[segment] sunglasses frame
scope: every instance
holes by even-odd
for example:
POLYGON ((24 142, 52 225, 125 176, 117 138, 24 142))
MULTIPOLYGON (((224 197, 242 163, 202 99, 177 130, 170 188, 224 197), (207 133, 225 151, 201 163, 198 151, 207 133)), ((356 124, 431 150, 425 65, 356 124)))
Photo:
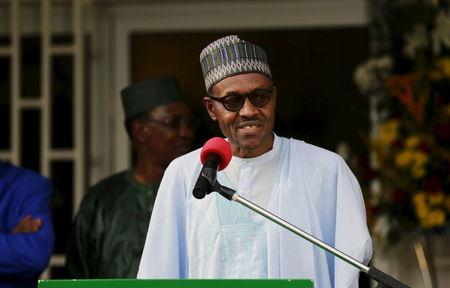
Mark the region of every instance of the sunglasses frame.
POLYGON ((244 105, 247 98, 248 98, 254 107, 260 108, 265 107, 270 101, 274 91, 274 86, 273 86, 269 88, 263 88, 255 89, 255 91, 249 93, 243 94, 234 93, 223 97, 216 97, 209 94, 208 98, 214 101, 219 102, 222 104, 225 109, 231 112, 236 112, 243 108, 243 104, 244 105), (229 109, 226 105, 224 100, 228 99, 233 97, 239 97, 243 99, 242 104, 236 109, 229 109), (262 105, 254 103, 254 101, 253 97, 259 96, 261 95, 256 95, 257 90, 258 91, 263 91, 267 93, 268 95, 267 101, 263 104, 262 105))

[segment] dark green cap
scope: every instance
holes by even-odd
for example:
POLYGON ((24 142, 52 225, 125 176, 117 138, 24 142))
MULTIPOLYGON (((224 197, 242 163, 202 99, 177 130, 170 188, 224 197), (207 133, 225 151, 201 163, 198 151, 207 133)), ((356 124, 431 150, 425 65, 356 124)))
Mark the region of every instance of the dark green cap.
POLYGON ((147 111, 150 109, 173 102, 178 102, 182 101, 182 98, 178 82, 176 78, 172 76, 163 76, 161 77, 147 80, 137 83, 129 85, 121 91, 121 96, 126 121, 127 120, 132 117, 147 111))

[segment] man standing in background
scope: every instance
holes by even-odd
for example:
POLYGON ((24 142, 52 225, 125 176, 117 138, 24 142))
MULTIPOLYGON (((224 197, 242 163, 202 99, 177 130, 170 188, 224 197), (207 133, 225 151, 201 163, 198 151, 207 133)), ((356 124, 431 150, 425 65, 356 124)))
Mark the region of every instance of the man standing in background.
POLYGON ((136 278, 138 267, 156 194, 165 169, 173 159, 188 152, 191 148, 195 137, 195 132, 200 120, 193 115, 188 107, 183 101, 177 80, 169 75, 130 85, 122 90, 121 94, 125 117, 125 126, 132 143, 137 161, 133 169, 121 172, 104 179, 89 189, 75 218, 67 256, 67 268, 70 275, 75 278, 136 278))
POLYGON ((47 266, 53 252, 54 242, 54 231, 51 219, 51 197, 53 190, 51 182, 47 179, 32 171, 14 166, 0 160, 0 288, 15 288, 36 287, 38 278, 47 266))

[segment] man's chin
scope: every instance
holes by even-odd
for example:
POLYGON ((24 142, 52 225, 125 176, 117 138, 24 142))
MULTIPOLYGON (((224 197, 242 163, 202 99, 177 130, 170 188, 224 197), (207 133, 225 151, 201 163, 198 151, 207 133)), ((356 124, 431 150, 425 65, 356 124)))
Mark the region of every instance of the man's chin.
POLYGON ((244 146, 251 147, 255 148, 261 145, 263 137, 261 134, 240 134, 238 138, 239 143, 243 145, 244 146))
POLYGON ((238 146, 242 149, 250 152, 256 150, 260 147, 261 147, 261 141, 251 140, 244 140, 240 141, 238 146))
MULTIPOLYGON (((258 153, 258 151, 262 151, 266 152, 263 146, 266 145, 264 141, 264 138, 259 135, 255 135, 250 137, 244 136, 246 137, 242 136, 237 138, 236 145, 239 149, 244 151, 249 152, 250 155, 253 155, 254 153, 258 153)), ((266 150, 270 150, 271 146, 266 148, 268 149, 266 150)))

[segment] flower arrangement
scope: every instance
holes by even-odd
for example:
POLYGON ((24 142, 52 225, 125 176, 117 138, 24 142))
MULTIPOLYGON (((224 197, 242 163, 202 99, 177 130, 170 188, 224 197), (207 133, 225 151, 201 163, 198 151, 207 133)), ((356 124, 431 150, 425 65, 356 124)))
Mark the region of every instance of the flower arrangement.
POLYGON ((389 7, 388 23, 390 31, 391 47, 390 52, 369 59, 355 70, 355 82, 362 93, 368 95, 375 107, 374 129, 367 141, 371 155, 369 173, 365 172, 366 180, 370 183, 367 194, 369 208, 375 216, 373 232, 376 236, 391 243, 407 232, 450 232, 450 15, 447 7, 422 1, 414 4, 389 7))

